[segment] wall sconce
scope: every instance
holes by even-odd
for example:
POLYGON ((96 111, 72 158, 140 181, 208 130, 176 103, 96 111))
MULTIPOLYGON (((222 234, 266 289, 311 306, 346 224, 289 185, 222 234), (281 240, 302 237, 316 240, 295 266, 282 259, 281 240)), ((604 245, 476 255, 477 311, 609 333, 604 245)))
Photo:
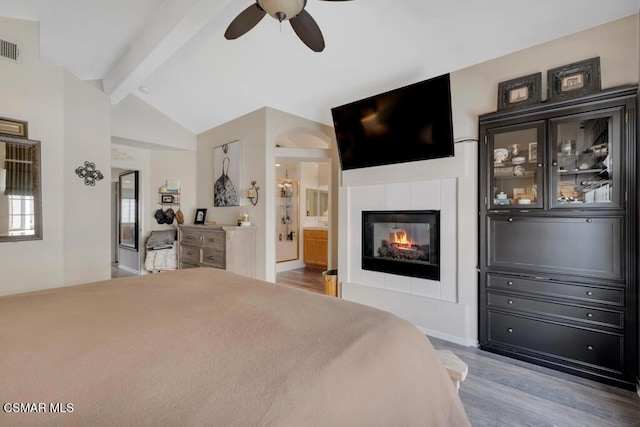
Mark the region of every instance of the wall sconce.
POLYGON ((251 181, 251 188, 248 189, 247 193, 247 197, 251 203, 255 206, 257 205, 259 197, 259 191, 260 187, 256 186, 256 181, 254 180, 255 181, 251 181))

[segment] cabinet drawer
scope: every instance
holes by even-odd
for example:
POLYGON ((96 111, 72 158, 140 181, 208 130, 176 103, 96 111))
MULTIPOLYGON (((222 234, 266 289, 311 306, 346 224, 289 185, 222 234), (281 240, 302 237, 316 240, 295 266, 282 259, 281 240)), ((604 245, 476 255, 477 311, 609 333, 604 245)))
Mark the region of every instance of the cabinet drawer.
POLYGON ((198 230, 181 229, 180 234, 180 242, 183 243, 193 245, 200 245, 202 236, 201 232, 198 230))
POLYGON ((623 313, 580 306, 571 305, 542 301, 510 295, 498 294, 489 292, 487 300, 488 306, 537 314, 548 315, 570 319, 620 328, 623 328, 623 313))
POLYGON ((487 274, 487 288, 496 289, 501 289, 513 292, 524 292, 537 295, 542 295, 552 297, 564 297, 587 302, 611 304, 618 306, 623 306, 624 300, 624 293, 622 289, 612 289, 590 286, 576 285, 558 282, 521 278, 503 275, 491 274, 487 274))
POLYGON ((202 264, 205 264, 209 266, 224 269, 225 267, 225 251, 211 248, 206 248, 202 247, 202 264))
POLYGON ((547 217, 495 216, 488 218, 488 242, 487 260, 488 266, 502 268, 516 268, 520 270, 541 271, 609 279, 623 279, 623 259, 621 255, 622 241, 622 218, 616 217, 590 218, 547 217))
POLYGON ((503 314, 489 311, 489 341, 536 352, 541 354, 563 359, 586 365, 593 365, 620 373, 623 369, 623 336, 619 335, 573 327, 560 324, 503 314))
POLYGON ((205 247, 215 248, 219 250, 224 250, 225 246, 225 232, 221 230, 219 231, 214 231, 209 230, 202 232, 202 246, 205 247))
POLYGON ((200 249, 196 247, 188 246, 181 246, 180 257, 180 261, 189 263, 198 264, 200 263, 200 249))
POLYGON ((327 230, 318 230, 304 229, 304 238, 319 239, 327 239, 328 234, 327 230))
POLYGON ((199 265, 192 264, 183 262, 180 262, 180 269, 197 268, 199 268, 199 265))

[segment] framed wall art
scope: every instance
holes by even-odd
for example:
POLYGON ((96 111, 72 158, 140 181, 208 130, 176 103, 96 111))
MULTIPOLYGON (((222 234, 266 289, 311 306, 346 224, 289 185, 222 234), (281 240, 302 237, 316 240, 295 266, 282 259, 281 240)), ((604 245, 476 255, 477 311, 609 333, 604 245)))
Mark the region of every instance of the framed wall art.
POLYGON ((499 83, 498 88, 498 110, 503 110, 517 108, 541 103, 541 94, 542 74, 540 72, 499 83))
POLYGON ((600 57, 592 58, 552 69, 547 71, 547 82, 548 90, 547 97, 548 101, 555 101, 575 98, 597 92, 601 90, 601 80, 600 57))
POLYGON ((0 117, 0 134, 16 137, 27 138, 28 136, 28 124, 26 121, 22 121, 0 117))
POLYGON ((239 206, 241 193, 240 179, 241 175, 241 160, 242 156, 241 147, 241 143, 238 139, 214 148, 214 207, 239 206))

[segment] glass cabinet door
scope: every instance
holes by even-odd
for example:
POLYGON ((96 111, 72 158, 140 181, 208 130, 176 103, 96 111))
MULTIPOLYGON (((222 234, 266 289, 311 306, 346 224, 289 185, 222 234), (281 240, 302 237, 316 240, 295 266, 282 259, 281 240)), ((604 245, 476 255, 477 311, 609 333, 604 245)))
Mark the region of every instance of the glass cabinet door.
POLYGON ((545 145, 544 122, 535 122, 522 125, 491 129, 488 133, 489 155, 494 157, 489 160, 489 175, 488 204, 490 209, 520 209, 541 208, 543 204, 542 192, 545 145))
POLYGON ((617 109, 607 111, 573 116, 557 120, 551 122, 552 147, 551 160, 551 178, 552 192, 550 196, 552 208, 575 208, 581 205, 585 207, 619 207, 621 190, 620 172, 616 169, 620 163, 621 112, 617 109))

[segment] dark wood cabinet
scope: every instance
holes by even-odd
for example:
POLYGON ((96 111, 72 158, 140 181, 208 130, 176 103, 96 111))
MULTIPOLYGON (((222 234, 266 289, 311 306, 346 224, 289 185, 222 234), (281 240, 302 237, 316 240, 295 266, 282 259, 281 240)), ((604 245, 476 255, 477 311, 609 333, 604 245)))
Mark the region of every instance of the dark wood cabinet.
POLYGON ((634 388, 638 377, 637 248, 636 122, 637 87, 621 87, 577 99, 533 106, 525 109, 487 114, 480 117, 479 182, 479 336, 482 349, 524 360, 630 389, 634 388))

